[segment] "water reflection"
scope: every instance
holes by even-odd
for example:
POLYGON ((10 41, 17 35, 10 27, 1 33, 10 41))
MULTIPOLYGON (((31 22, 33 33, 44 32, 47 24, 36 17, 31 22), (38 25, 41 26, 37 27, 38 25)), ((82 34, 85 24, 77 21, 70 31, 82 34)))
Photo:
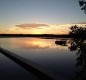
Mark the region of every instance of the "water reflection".
POLYGON ((47 69, 52 71, 53 73, 61 75, 66 78, 68 78, 68 80, 72 80, 72 76, 73 78, 76 71, 76 69, 74 65, 75 64, 76 54, 75 56, 74 52, 70 52, 70 50, 68 48, 69 44, 67 42, 70 40, 66 39, 61 39, 61 41, 65 41, 65 43, 63 44, 59 43, 61 44, 55 44, 55 41, 60 41, 60 39, 49 39, 33 38, 3 38, 5 39, 1 38, 0 40, 1 44, 2 47, 10 51, 15 53, 16 54, 21 56, 34 62, 46 68, 47 69))
POLYGON ((13 46, 20 48, 21 48, 25 49, 23 48, 28 49, 39 49, 50 48, 51 46, 51 44, 45 40, 41 39, 33 38, 28 38, 24 39, 26 38, 20 39, 21 38, 17 39, 17 42, 15 38, 12 39, 11 40, 11 44, 12 42, 13 46))
POLYGON ((78 51, 76 53, 77 57, 76 60, 77 62, 75 66, 80 69, 76 72, 76 75, 75 80, 86 80, 86 44, 84 39, 74 39, 69 42, 71 42, 71 46, 69 47, 70 51, 78 51))
MULTIPOLYGON (((25 49, 26 50, 26 49, 51 49, 51 48, 54 49, 54 48, 57 48, 57 49, 62 49, 62 45, 65 46, 64 49, 67 49, 66 45, 67 46, 66 43, 64 45, 63 44, 61 45, 56 43, 56 45, 55 45, 55 41, 56 39, 41 39, 41 38, 2 38, 0 39, 0 44, 4 48, 10 49, 11 48, 11 49, 14 49, 17 48, 17 49, 25 49), (56 45, 57 45, 57 46, 56 45)), ((59 39, 57 39, 58 41, 59 39)))

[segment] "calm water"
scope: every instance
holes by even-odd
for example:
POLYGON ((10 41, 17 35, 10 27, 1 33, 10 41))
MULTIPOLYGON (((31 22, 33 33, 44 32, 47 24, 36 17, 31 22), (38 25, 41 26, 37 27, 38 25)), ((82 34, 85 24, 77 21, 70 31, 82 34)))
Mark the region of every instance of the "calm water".
MULTIPOLYGON (((76 76, 77 75, 77 71, 81 70, 79 69, 81 68, 76 66, 77 62, 77 57, 76 52, 78 51, 70 51, 69 47, 72 46, 68 43, 70 42, 69 38, 67 41, 66 39, 67 43, 64 47, 64 45, 55 44, 55 41, 60 39, 49 39, 33 38, 0 38, 0 46, 10 51, 15 53, 16 54, 28 59, 40 65, 53 73, 58 74, 65 78, 69 80, 73 80, 76 76)), ((8 58, 6 57, 2 54, 0 54, 0 79, 7 80, 7 79, 10 80, 36 80, 36 78, 31 74, 21 67, 16 63, 12 61, 8 58)))

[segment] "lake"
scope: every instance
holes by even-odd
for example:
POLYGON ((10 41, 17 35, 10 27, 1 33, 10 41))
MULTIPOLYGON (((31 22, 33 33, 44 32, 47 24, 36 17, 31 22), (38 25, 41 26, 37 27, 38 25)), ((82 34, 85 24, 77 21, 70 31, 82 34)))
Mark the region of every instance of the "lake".
MULTIPOLYGON (((21 37, 23 38, 0 38, 0 45, 1 47, 14 53, 25 58, 34 62, 43 67, 52 72, 52 74, 55 74, 59 75, 65 79, 72 80, 76 79, 78 75, 77 72, 80 71, 82 66, 75 66, 77 65, 77 61, 78 55, 76 54, 77 52, 77 50, 71 50, 71 42, 70 44, 71 39, 59 39, 61 38, 54 39, 38 38, 31 38, 23 37, 25 38, 21 37), (66 41, 66 45, 62 44, 55 44, 57 43, 55 42, 60 40, 64 40, 66 41)), ((27 71, 16 63, 11 60, 7 57, 2 54, 0 54, 0 79, 3 80, 39 80, 29 72, 27 71)), ((86 48, 85 49, 86 51, 86 48)))

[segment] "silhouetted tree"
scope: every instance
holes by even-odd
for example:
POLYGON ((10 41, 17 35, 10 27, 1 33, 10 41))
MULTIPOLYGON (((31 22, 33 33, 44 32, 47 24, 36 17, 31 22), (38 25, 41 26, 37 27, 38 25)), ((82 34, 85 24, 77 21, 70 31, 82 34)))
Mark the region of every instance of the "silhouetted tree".
POLYGON ((71 31, 69 33, 70 36, 72 36, 80 38, 85 38, 86 34, 86 28, 84 27, 78 27, 76 24, 75 26, 71 26, 70 29, 71 31))
POLYGON ((79 0, 79 4, 81 8, 82 11, 83 9, 86 15, 86 1, 84 0, 79 0))

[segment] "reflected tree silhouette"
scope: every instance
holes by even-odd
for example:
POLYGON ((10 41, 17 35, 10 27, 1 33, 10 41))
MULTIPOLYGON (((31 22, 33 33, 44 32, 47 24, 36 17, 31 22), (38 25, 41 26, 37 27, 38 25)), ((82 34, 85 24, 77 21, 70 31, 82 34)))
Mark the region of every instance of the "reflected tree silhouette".
POLYGON ((76 73, 75 80, 86 80, 86 44, 84 39, 75 39, 71 40, 71 46, 69 47, 70 51, 78 51, 76 52, 77 58, 76 60, 77 62, 75 66, 80 68, 81 69, 77 72, 76 73))

